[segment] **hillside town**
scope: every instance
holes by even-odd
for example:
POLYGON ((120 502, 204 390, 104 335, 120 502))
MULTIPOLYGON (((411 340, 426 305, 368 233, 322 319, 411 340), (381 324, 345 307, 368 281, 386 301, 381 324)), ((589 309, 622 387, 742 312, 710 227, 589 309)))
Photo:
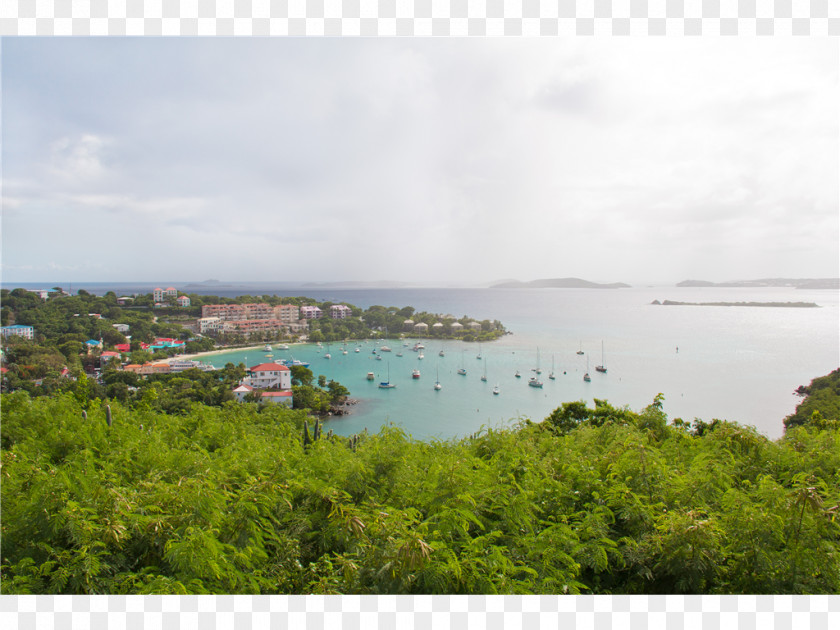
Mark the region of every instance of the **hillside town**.
MULTIPOLYGON (((385 337, 389 334, 462 339, 466 341, 491 339, 506 332, 499 322, 417 312, 411 307, 372 306, 365 310, 343 303, 320 302, 307 298, 280 298, 276 296, 247 296, 240 298, 188 295, 172 287, 156 288, 149 294, 95 296, 81 289, 75 296, 57 286, 51 290, 3 289, 0 364, 3 392, 22 388, 36 394, 65 389, 82 376, 103 388, 102 395, 141 396, 141 384, 171 375, 217 371, 213 366, 200 360, 202 353, 279 342, 320 342, 385 337)), ((292 372, 301 367, 280 360, 242 367, 235 380, 231 370, 224 378, 226 390, 215 395, 221 403, 226 400, 295 406, 294 387, 312 385, 312 373, 305 369, 295 377, 292 372)), ((306 404, 324 409, 327 404, 313 400, 312 392, 305 392, 306 404)))

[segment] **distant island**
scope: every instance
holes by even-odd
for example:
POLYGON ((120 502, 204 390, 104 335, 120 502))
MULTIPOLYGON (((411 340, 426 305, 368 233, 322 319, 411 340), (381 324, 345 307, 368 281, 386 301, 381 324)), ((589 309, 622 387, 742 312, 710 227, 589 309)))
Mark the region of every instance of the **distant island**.
POLYGON ((663 301, 655 300, 650 305, 659 305, 672 306, 674 305, 683 306, 687 305, 692 306, 721 306, 736 307, 740 306, 745 307, 772 307, 795 308, 816 308, 820 306, 812 302, 686 302, 666 300, 663 301))
POLYGON ((553 279, 540 279, 527 282, 523 282, 514 280, 493 285, 489 288, 572 288, 605 289, 630 288, 630 285, 622 283, 612 283, 606 284, 596 283, 577 278, 557 278, 553 279))
POLYGON ((676 287, 709 287, 732 288, 761 288, 774 287, 802 289, 836 290, 840 289, 840 278, 804 279, 771 278, 766 279, 731 281, 717 283, 700 280, 687 280, 677 283, 676 287))

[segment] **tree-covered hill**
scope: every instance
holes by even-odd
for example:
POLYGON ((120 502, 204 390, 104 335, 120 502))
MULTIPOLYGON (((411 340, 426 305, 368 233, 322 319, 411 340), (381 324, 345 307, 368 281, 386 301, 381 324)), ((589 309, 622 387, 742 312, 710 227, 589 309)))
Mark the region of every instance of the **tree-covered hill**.
POLYGON ((303 412, 253 405, 194 406, 186 413, 171 416, 150 408, 83 402, 70 394, 37 398, 18 392, 2 396, 2 591, 7 593, 835 593, 840 589, 840 431, 834 426, 790 427, 782 439, 772 442, 752 429, 721 421, 692 426, 668 424, 659 398, 641 412, 615 408, 600 400, 594 409, 577 402, 563 405, 541 424, 523 423, 513 429, 483 432, 465 439, 428 443, 415 441, 394 427, 352 439, 305 431, 303 412))
POLYGON ((821 426, 827 423, 840 423, 840 367, 827 375, 813 379, 809 385, 800 387, 797 392, 806 397, 797 407, 794 414, 787 417, 784 422, 786 428, 811 424, 821 426))

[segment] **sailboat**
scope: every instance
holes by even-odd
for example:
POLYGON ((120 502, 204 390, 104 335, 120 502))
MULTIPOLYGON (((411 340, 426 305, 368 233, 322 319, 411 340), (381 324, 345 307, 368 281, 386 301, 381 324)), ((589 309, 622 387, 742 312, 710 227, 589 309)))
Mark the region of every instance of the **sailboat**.
POLYGON ((494 387, 493 392, 494 395, 499 395, 500 392, 498 384, 497 383, 494 387))
POLYGON ((549 379, 551 380, 555 380, 555 376, 554 372, 555 368, 554 355, 552 355, 552 368, 549 374, 549 379))
POLYGON ((484 373, 480 380, 483 382, 487 382, 488 378, 487 380, 486 361, 486 359, 484 359, 484 373))
POLYGON ((584 353, 582 350, 582 342, 580 342, 579 350, 575 353, 578 355, 583 355, 584 353))
POLYGON ((388 363, 388 380, 379 383, 379 388, 387 389, 390 388, 395 388, 396 386, 397 385, 391 383, 390 380, 390 363, 388 363))
POLYGON ((535 375, 530 378, 528 384, 529 386, 537 388, 543 388, 543 383, 539 380, 537 375, 541 373, 539 366, 539 349, 537 349, 537 367, 534 369, 535 375))
POLYGON ((582 379, 586 382, 590 382, 591 380, 589 373, 589 360, 587 356, 587 369, 582 379))
POLYGON ((462 367, 460 367, 456 372, 460 375, 466 375, 467 373, 466 369, 463 365, 463 356, 464 352, 462 350, 462 362, 461 360, 462 367))
POLYGON ((436 369, 436 381, 434 386, 434 390, 438 391, 441 390, 442 386, 440 382, 439 381, 439 370, 436 369))
POLYGON ((604 356, 604 348, 603 339, 602 342, 602 364, 595 367, 596 371, 603 373, 607 373, 607 369, 605 365, 604 356))
POLYGON ((476 354, 476 359, 480 360, 482 359, 481 350, 481 346, 479 343, 479 351, 477 355, 476 354))

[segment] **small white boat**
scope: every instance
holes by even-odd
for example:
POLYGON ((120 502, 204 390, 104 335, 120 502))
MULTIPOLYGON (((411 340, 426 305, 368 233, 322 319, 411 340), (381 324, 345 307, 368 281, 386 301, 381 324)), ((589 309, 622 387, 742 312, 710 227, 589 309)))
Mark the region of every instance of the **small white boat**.
POLYGON ((442 386, 440 382, 439 381, 439 372, 440 371, 436 370, 436 381, 434 386, 434 390, 438 391, 441 390, 442 386))
POLYGON ((418 356, 418 360, 420 360, 424 359, 424 355, 421 351, 418 356))
POLYGON ((342 350, 342 355, 347 355, 348 353, 348 351, 346 350, 342 350))
POLYGON ((554 357, 552 354, 552 369, 549 374, 549 377, 547 377, 551 380, 555 380, 554 367, 554 357))
POLYGON ((282 344, 278 346, 277 345, 277 349, 282 350, 288 350, 289 348, 290 347, 286 344, 282 344))
POLYGON ((538 388, 542 388, 544 384, 535 377, 531 377, 529 380, 528 385, 532 387, 538 388))
POLYGON ((466 369, 463 365, 463 350, 462 353, 462 362, 461 360, 462 366, 456 372, 460 375, 466 375, 467 373, 466 369))
POLYGON ((415 379, 419 379, 421 374, 419 370, 420 369, 414 369, 412 372, 412 378, 415 379))
POLYGON ((587 359, 587 369, 582 379, 586 382, 590 382, 591 378, 589 374, 589 365, 588 356, 587 359))
POLYGON ((264 349, 265 352, 271 352, 272 350, 272 346, 269 344, 265 344, 264 349))
POLYGON ((493 393, 494 395, 498 395, 500 394, 500 390, 498 385, 499 384, 495 385, 493 389, 493 393))
POLYGON ((445 355, 444 351, 442 350, 439 351, 439 356, 442 357, 446 356, 445 355))
POLYGON ((383 352, 391 352, 392 350, 389 346, 385 345, 386 346, 383 346, 379 349, 383 352))
POLYGON ((368 372, 366 378, 367 380, 372 381, 375 379, 375 376, 373 372, 368 372))
POLYGON ((326 359, 331 359, 331 355, 330 353, 326 353, 323 358, 326 359))
POLYGON ((521 375, 519 370, 517 370, 514 376, 517 378, 521 378, 521 375))
POLYGON ((403 357, 403 353, 400 351, 401 352, 397 352, 396 355, 398 357, 403 357))
POLYGON ((381 361, 382 359, 381 355, 377 355, 376 358, 377 361, 381 361))
POLYGON ((486 362, 486 358, 484 361, 484 373, 481 378, 480 380, 483 382, 487 382, 488 378, 487 380, 486 362))
POLYGON ((354 352, 357 353, 361 352, 360 351, 360 348, 356 347, 358 348, 355 348, 354 352))

